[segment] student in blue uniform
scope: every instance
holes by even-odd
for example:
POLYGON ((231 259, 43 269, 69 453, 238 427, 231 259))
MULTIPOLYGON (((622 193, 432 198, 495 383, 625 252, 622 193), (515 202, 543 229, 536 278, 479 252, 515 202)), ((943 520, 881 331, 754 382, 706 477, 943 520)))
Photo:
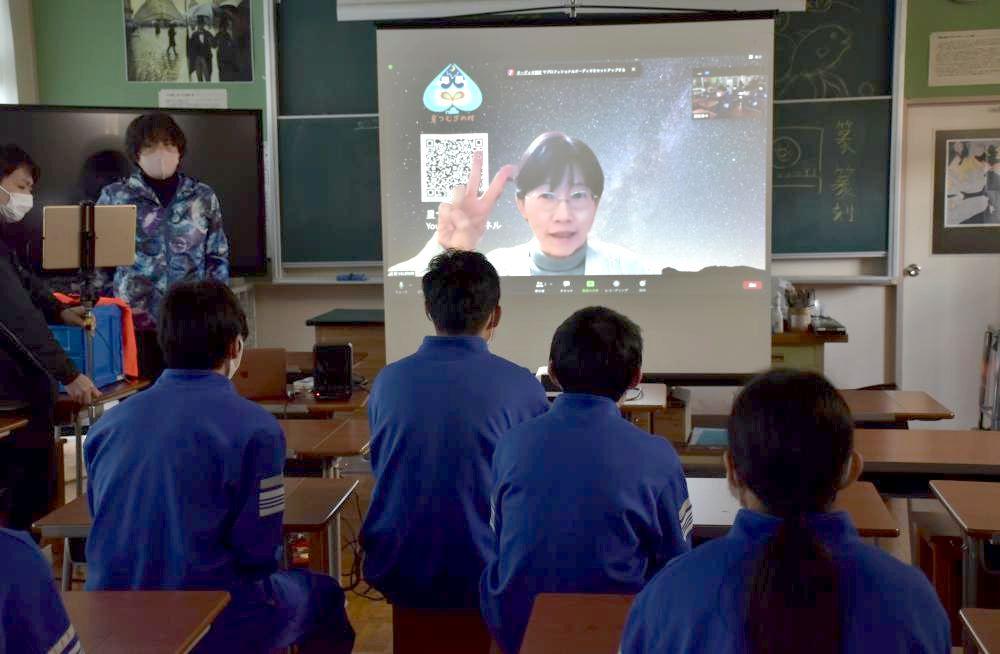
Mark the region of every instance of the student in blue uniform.
POLYGON ((371 459, 375 482, 371 505, 362 530, 365 578, 395 605, 408 608, 479 608, 478 582, 492 539, 489 526, 489 494, 493 479, 490 467, 494 449, 507 430, 548 410, 545 392, 530 371, 490 353, 488 343, 501 321, 500 284, 496 270, 481 253, 452 250, 434 258, 422 280, 426 311, 438 335, 427 337, 417 352, 385 368, 375 380, 368 406, 372 436, 371 459))
POLYGON ((684 475, 676 453, 668 441, 644 432, 622 417, 618 403, 641 379, 642 339, 639 327, 622 315, 600 306, 574 312, 557 330, 551 344, 549 373, 563 391, 547 414, 511 430, 499 443, 492 463, 496 480, 492 497, 495 554, 481 579, 481 609, 497 643, 506 654, 518 653, 536 594, 546 592, 635 593, 672 558, 688 550, 693 517, 684 475))
POLYGON ((74 629, 70 623, 54 582, 50 566, 27 534, 0 528, 0 653, 19 654, 76 654, 82 651, 74 629))
POLYGON ((286 454, 285 438, 275 419, 259 406, 238 396, 230 381, 240 365, 247 329, 245 316, 232 292, 219 281, 180 283, 170 291, 162 304, 158 334, 168 368, 153 387, 107 413, 88 435, 84 455, 89 476, 88 502, 94 523, 87 544, 88 590, 227 590, 232 598, 199 647, 199 651, 264 652, 299 642, 303 651, 350 652, 354 636, 344 611, 344 593, 333 578, 300 570, 279 572, 284 504, 283 470, 286 454))
POLYGON ((729 484, 743 506, 727 536, 703 545, 668 565, 637 597, 628 619, 621 650, 623 654, 763 654, 769 652, 807 652, 811 654, 947 654, 950 650, 949 621, 926 577, 920 571, 861 541, 847 514, 829 510, 838 490, 858 479, 863 462, 853 448, 853 422, 847 405, 823 377, 810 372, 772 371, 752 381, 736 399, 729 422, 730 451, 724 456, 729 484))

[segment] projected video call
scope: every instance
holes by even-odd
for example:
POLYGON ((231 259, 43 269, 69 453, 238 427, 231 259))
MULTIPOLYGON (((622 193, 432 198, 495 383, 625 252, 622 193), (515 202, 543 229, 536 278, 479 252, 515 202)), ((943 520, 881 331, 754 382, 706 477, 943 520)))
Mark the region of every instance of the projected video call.
POLYGON ((385 258, 390 277, 421 276, 431 258, 446 248, 475 249, 486 254, 502 276, 659 276, 666 269, 697 271, 710 267, 766 268, 766 166, 771 87, 761 55, 629 59, 598 62, 478 61, 468 51, 451 61, 381 61, 385 258), (390 162, 386 150, 400 154, 390 162))

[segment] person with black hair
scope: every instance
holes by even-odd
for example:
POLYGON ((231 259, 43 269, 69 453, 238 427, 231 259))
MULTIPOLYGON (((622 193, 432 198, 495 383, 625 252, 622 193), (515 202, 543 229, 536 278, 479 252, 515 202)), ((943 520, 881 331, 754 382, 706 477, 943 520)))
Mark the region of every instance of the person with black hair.
POLYGON ((742 506, 729 533, 677 559, 652 580, 634 601, 624 632, 621 654, 762 654, 774 652, 808 652, 812 654, 948 654, 951 650, 949 621, 932 586, 922 572, 861 541, 847 513, 829 511, 838 491, 858 479, 862 469, 861 457, 853 450, 853 420, 845 402, 829 382, 813 372, 777 370, 759 376, 745 387, 735 401, 729 421, 730 448, 724 458, 730 487, 742 506))
POLYGON ((661 270, 626 248, 601 241, 590 235, 605 186, 604 172, 594 152, 583 141, 559 132, 547 132, 536 137, 523 154, 519 166, 505 165, 498 172, 483 195, 479 195, 483 164, 483 152, 475 152, 468 185, 454 188, 452 201, 439 204, 437 232, 417 255, 408 260, 390 267, 390 272, 421 274, 430 258, 447 248, 474 250, 478 248, 487 228, 487 222, 509 180, 516 180, 516 206, 532 230, 533 240, 520 245, 494 249, 486 254, 501 276, 564 275, 659 274, 661 270))
POLYGON ((115 295, 132 307, 139 353, 140 376, 153 380, 164 367, 155 332, 160 302, 172 285, 180 281, 207 279, 225 282, 229 281, 229 243, 224 229, 220 202, 211 187, 178 171, 188 148, 187 137, 170 115, 162 112, 153 112, 137 117, 126 130, 126 148, 128 156, 137 169, 130 177, 104 187, 97 204, 133 205, 137 208, 136 257, 133 265, 117 269, 114 280, 115 295))
POLYGON ((0 149, 0 308, 0 403, 24 404, 30 415, 29 425, 0 441, 0 488, 7 488, 0 503, 0 524, 4 513, 11 528, 29 530, 33 521, 47 513, 56 494, 57 465, 53 432, 53 413, 58 382, 63 384, 71 399, 87 406, 101 395, 89 377, 80 372, 53 336, 48 325, 59 323, 83 327, 81 308, 68 308, 56 299, 46 283, 21 264, 14 246, 8 242, 7 227, 22 220, 33 205, 33 190, 40 177, 40 170, 28 154, 16 145, 2 145, 0 149))
POLYGON ((693 516, 684 475, 676 453, 668 441, 643 431, 622 416, 619 404, 628 389, 636 386, 641 378, 643 341, 639 327, 624 316, 602 306, 578 310, 558 327, 551 342, 549 374, 563 391, 547 414, 513 428, 500 440, 493 458, 494 485, 491 499, 494 552, 481 579, 481 606, 484 619, 504 654, 518 653, 537 593, 637 593, 670 559, 689 550, 693 516))
POLYGON ((417 352, 386 367, 376 378, 367 407, 371 429, 371 460, 375 483, 371 503, 361 534, 365 579, 399 607, 468 609, 479 613, 478 581, 491 547, 489 494, 492 483, 491 464, 494 449, 507 430, 548 410, 544 389, 530 371, 490 353, 488 343, 501 322, 500 285, 496 271, 481 253, 450 250, 432 260, 422 281, 426 312, 437 334, 426 338, 417 352))
POLYGON ((172 590, 225 589, 232 598, 195 651, 267 652, 299 643, 301 652, 350 652, 355 637, 344 610, 345 596, 336 579, 302 570, 279 571, 283 540, 285 437, 275 418, 257 404, 241 397, 230 382, 240 366, 247 330, 246 317, 231 289, 218 281, 177 283, 166 296, 160 316, 160 340, 168 368, 153 386, 104 416, 90 431, 83 450, 89 478, 87 501, 94 522, 87 542, 87 590, 172 590))

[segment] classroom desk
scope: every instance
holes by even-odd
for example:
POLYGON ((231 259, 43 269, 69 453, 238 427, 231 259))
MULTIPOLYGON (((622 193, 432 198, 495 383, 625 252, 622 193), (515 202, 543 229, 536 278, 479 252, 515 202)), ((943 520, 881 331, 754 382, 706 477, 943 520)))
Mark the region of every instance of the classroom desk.
MULTIPOLYGON (((283 527, 286 532, 324 533, 326 525, 340 512, 358 485, 358 480, 311 478, 285 478, 286 500, 283 527)), ((89 537, 92 521, 85 496, 80 496, 35 522, 33 527, 41 532, 43 538, 61 538, 67 540, 65 552, 69 552, 69 539, 89 537)), ((337 529, 335 545, 327 542, 326 554, 329 573, 340 583, 339 561, 338 557, 328 557, 333 547, 339 552, 339 529, 337 529)), ((72 575, 70 556, 63 556, 62 589, 68 592, 72 575)))
POLYGON ((28 423, 28 420, 16 415, 0 415, 0 441, 9 436, 12 431, 25 427, 28 423))
POLYGON ((319 459, 323 461, 324 476, 330 478, 340 477, 339 460, 344 457, 359 456, 366 452, 370 437, 367 417, 352 415, 345 417, 338 417, 328 420, 278 420, 285 434, 288 458, 309 459, 319 459))
POLYGON ((91 426, 108 409, 113 407, 123 400, 149 387, 151 383, 145 380, 128 380, 111 385, 101 389, 102 395, 94 404, 86 407, 70 399, 67 394, 61 393, 57 398, 54 414, 54 424, 59 425, 72 425, 74 429, 75 446, 76 490, 77 496, 83 495, 83 454, 82 450, 83 426, 85 418, 91 426))
POLYGON ((208 632, 214 620, 230 601, 230 595, 224 591, 97 591, 62 593, 62 601, 84 651, 105 654, 129 654, 136 652, 151 654, 183 654, 191 651, 208 632))
POLYGON ((618 652, 623 631, 634 596, 630 595, 590 594, 556 594, 542 593, 536 597, 521 649, 521 654, 551 654, 555 652, 570 652, 574 654, 612 654, 618 652))
MULTIPOLYGON (((1000 439, 995 432, 986 431, 859 429, 854 432, 855 448, 864 458, 863 479, 874 482, 882 493, 897 495, 926 495, 929 479, 979 479, 1000 476, 1000 439)), ((676 447, 687 476, 720 477, 725 473, 721 458, 723 449, 678 446, 676 447)))
POLYGON ((964 608, 959 611, 964 629, 969 638, 982 654, 1000 654, 1000 610, 964 608))
MULTIPOLYGON (((699 539, 716 538, 725 535, 731 527, 740 508, 738 500, 730 493, 727 480, 720 478, 688 478, 687 483, 694 515, 694 536, 699 539)), ((847 512, 862 538, 899 537, 899 528, 873 485, 867 482, 858 482, 840 491, 834 504, 834 510, 847 512)))
POLYGON ((928 394, 922 391, 858 390, 839 390, 840 393, 848 405, 856 422, 892 422, 945 420, 953 418, 954 414, 928 394))
POLYGON ((1000 533, 1000 483, 947 480, 932 480, 929 487, 963 532, 963 562, 962 567, 963 583, 962 604, 964 608, 975 607, 977 602, 979 564, 982 560, 982 546, 985 541, 995 541, 1000 533))

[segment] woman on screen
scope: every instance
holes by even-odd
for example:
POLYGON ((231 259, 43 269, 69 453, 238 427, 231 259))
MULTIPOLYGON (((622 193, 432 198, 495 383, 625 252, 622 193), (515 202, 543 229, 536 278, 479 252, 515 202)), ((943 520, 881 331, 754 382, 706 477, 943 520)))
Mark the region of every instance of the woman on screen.
POLYGON ((468 186, 455 188, 452 201, 439 205, 437 233, 414 258, 391 267, 389 272, 410 272, 421 276, 432 258, 446 249, 476 250, 486 230, 488 220, 507 182, 515 176, 516 206, 532 230, 533 238, 528 242, 511 247, 497 248, 487 253, 487 257, 501 276, 568 275, 659 274, 659 270, 643 261, 640 256, 623 247, 603 242, 590 236, 604 188, 604 172, 593 152, 584 142, 559 132, 547 132, 537 137, 524 154, 518 167, 508 165, 501 168, 482 197, 478 195, 482 170, 482 152, 475 153, 468 186))

